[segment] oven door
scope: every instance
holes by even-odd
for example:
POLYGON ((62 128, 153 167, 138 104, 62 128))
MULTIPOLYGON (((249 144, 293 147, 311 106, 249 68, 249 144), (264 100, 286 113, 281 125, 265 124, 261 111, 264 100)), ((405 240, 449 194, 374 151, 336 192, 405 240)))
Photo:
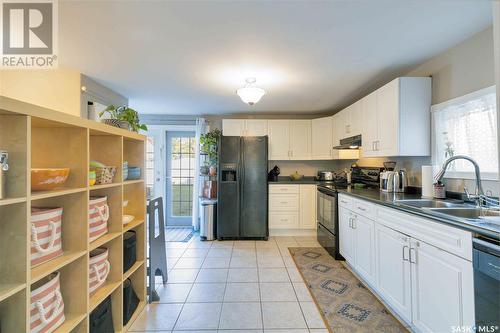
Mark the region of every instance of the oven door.
POLYGON ((317 215, 318 223, 322 224, 325 228, 329 230, 332 234, 336 235, 336 220, 337 194, 333 192, 326 192, 318 188, 317 195, 317 215))
POLYGON ((330 253, 330 255, 335 256, 336 254, 335 236, 327 229, 321 224, 318 223, 317 228, 317 238, 318 242, 326 251, 330 253))

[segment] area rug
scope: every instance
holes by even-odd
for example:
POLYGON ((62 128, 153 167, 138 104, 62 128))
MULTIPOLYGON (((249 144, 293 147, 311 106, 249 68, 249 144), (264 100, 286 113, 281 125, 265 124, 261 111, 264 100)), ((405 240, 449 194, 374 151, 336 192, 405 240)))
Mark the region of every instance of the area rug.
POLYGON ((193 231, 192 227, 168 227, 166 228, 165 237, 165 241, 168 242, 187 242, 191 239, 193 235, 193 231))
POLYGON ((336 333, 371 332, 383 332, 409 332, 366 287, 342 264, 329 255, 323 248, 316 247, 312 248, 303 248, 291 247, 289 250, 310 292, 321 311, 324 321, 329 327, 330 332, 336 333))

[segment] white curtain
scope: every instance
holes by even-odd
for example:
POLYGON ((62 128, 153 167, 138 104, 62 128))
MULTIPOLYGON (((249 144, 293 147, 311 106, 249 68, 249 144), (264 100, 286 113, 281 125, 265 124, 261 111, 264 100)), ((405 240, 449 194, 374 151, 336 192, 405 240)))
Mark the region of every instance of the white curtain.
POLYGON ((197 118, 196 122, 195 147, 195 174, 193 188, 192 223, 194 230, 199 230, 199 209, 200 175, 200 136, 207 132, 207 124, 205 118, 197 118))
MULTIPOLYGON (((481 168, 482 173, 494 178, 498 168, 497 126, 496 105, 496 96, 495 87, 490 87, 438 105, 433 106, 434 148, 434 159, 436 164, 441 165, 448 157, 459 155, 468 155, 477 161, 481 168)), ((456 160, 450 167, 450 175, 458 177, 466 176, 473 171, 472 166, 466 161, 456 160)))

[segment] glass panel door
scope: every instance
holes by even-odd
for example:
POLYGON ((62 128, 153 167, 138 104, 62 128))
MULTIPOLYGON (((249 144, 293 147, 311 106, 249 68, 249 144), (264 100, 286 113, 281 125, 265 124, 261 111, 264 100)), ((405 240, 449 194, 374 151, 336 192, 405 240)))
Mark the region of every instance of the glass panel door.
POLYGON ((190 226, 192 223, 192 209, 193 187, 195 175, 195 132, 181 132, 173 131, 167 133, 167 198, 166 202, 167 210, 167 217, 166 222, 168 226, 190 226))

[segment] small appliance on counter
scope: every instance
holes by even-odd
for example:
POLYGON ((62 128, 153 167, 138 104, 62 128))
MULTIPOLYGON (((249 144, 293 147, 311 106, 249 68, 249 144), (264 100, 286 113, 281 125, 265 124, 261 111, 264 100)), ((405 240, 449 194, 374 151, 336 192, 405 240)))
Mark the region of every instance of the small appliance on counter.
POLYGON ((318 171, 316 179, 320 181, 333 181, 335 177, 335 173, 331 171, 318 171))
POLYGON ((9 168, 8 161, 8 152, 6 151, 0 150, 0 199, 2 199, 6 198, 7 194, 6 193, 6 183, 7 179, 6 178, 6 174, 9 168))
POLYGON ((402 193, 406 192, 408 185, 408 179, 407 175, 406 170, 402 169, 398 171, 395 171, 396 162, 388 161, 383 163, 385 169, 380 175, 380 189, 382 192, 393 193, 402 193))
POLYGON ((268 181, 278 181, 278 176, 280 173, 280 168, 276 165, 275 164, 274 168, 269 171, 268 176, 268 181))

